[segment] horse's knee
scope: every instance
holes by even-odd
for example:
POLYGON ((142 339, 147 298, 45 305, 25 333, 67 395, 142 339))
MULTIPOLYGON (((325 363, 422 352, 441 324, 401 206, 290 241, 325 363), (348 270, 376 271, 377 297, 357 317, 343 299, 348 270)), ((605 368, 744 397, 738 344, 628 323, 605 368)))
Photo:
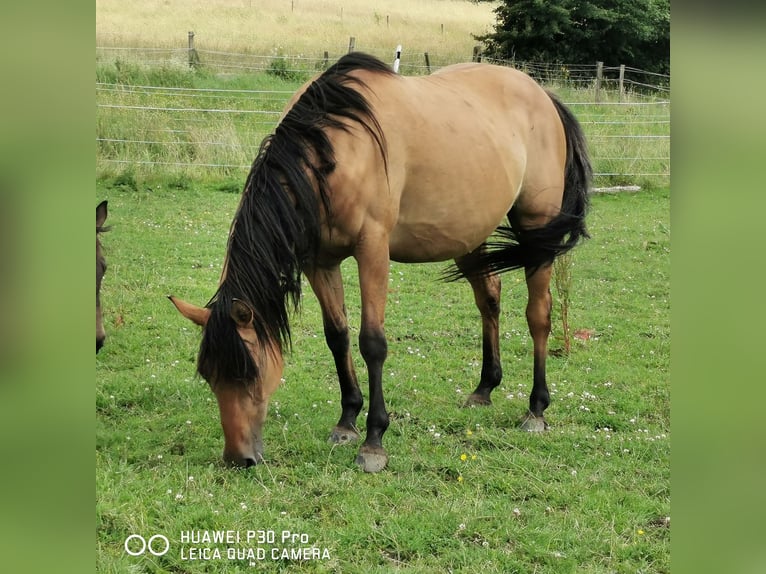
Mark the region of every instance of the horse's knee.
POLYGON ((348 350, 350 345, 349 336, 349 331, 347 326, 338 326, 331 324, 326 324, 324 328, 324 332, 327 346, 334 356, 345 354, 348 350))
POLYGON ((367 364, 373 363, 384 362, 387 356, 387 341, 383 330, 362 330, 359 337, 359 347, 361 355, 367 364))

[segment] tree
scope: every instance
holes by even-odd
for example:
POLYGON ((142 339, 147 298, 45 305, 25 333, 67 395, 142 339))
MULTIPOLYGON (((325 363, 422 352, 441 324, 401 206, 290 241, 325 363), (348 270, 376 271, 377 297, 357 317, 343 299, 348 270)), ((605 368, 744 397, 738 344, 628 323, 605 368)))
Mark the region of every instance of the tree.
POLYGON ((601 60, 613 64, 619 63, 654 72, 669 73, 670 35, 670 15, 669 0, 505 0, 495 10, 497 21, 494 33, 474 37, 486 44, 486 52, 500 58, 514 58, 519 60, 570 63, 589 63, 601 60))

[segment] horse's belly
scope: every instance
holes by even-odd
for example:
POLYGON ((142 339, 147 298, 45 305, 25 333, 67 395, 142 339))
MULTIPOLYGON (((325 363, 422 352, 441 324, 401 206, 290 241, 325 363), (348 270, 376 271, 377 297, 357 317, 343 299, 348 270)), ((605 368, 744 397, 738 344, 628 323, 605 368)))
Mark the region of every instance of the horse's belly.
POLYGON ((400 223, 391 232, 389 243, 390 258, 396 261, 408 263, 442 261, 455 258, 465 254, 477 248, 494 230, 497 224, 471 225, 463 226, 457 222, 439 225, 420 223, 400 223))
POLYGON ((405 262, 417 262, 440 261, 456 258, 472 251, 482 244, 503 221, 515 198, 515 187, 503 179, 501 184, 485 176, 484 181, 477 173, 462 185, 459 181, 461 175, 455 174, 451 177, 446 171, 424 178, 405 188, 400 198, 396 223, 390 234, 390 254, 392 259, 405 262), (474 192, 471 183, 476 184, 480 192, 474 192))

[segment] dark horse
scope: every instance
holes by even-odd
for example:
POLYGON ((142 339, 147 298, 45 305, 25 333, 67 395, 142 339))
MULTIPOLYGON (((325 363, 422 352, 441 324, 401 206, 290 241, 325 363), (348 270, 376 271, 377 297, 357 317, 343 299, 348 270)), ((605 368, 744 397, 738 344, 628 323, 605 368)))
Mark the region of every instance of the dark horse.
POLYGON ((591 169, 582 130, 568 108, 524 74, 509 68, 483 64, 459 64, 425 77, 401 77, 376 58, 354 52, 344 57, 295 93, 273 134, 264 140, 246 181, 241 201, 231 226, 219 289, 204 309, 171 297, 181 314, 204 327, 197 368, 217 396, 225 438, 224 459, 233 466, 250 466, 263 458, 262 429, 269 399, 281 380, 283 349, 291 341, 288 314, 301 297, 301 273, 305 274, 321 306, 327 344, 334 358, 340 383, 342 414, 330 437, 335 444, 358 440, 357 417, 364 403, 352 363, 340 265, 347 256, 357 260, 362 303, 359 348, 369 373, 369 403, 366 436, 356 460, 366 472, 384 469, 388 458, 381 441, 389 422, 384 400, 381 371, 388 352, 384 324, 390 260, 411 263, 455 259, 449 278, 468 278, 482 319, 483 361, 480 380, 467 404, 490 405, 490 393, 501 381, 498 328, 501 271, 524 268, 528 290, 526 315, 534 346, 533 386, 524 428, 543 431, 549 398, 545 370, 551 306, 550 281, 553 260, 588 236, 585 225, 591 169))
POLYGON ((97 354, 103 346, 106 336, 103 324, 100 300, 100 291, 102 279, 107 267, 105 259, 102 253, 102 248, 99 239, 99 233, 109 230, 104 225, 108 214, 107 207, 107 201, 105 200, 98 204, 96 211, 96 231, 97 235, 96 242, 96 349, 97 354))

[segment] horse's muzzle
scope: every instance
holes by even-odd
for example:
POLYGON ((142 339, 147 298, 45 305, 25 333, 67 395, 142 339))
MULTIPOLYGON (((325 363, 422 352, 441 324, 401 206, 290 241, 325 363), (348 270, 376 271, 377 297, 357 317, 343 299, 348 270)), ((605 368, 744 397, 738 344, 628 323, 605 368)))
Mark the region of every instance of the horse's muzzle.
POLYGON ((248 468, 254 466, 263 460, 262 456, 258 453, 250 455, 233 454, 225 453, 224 452, 223 459, 226 465, 231 468, 248 468))

